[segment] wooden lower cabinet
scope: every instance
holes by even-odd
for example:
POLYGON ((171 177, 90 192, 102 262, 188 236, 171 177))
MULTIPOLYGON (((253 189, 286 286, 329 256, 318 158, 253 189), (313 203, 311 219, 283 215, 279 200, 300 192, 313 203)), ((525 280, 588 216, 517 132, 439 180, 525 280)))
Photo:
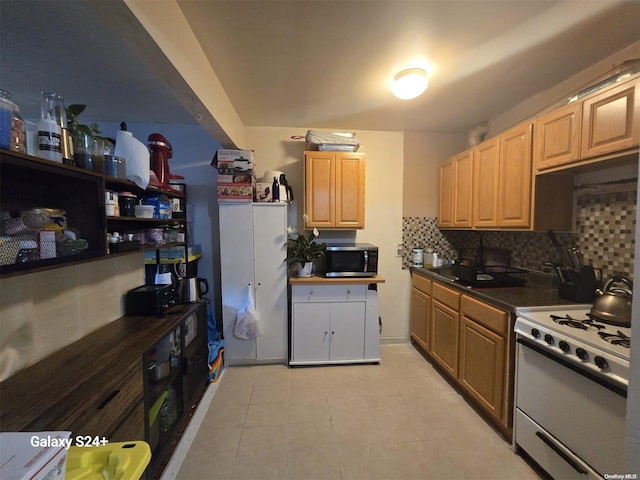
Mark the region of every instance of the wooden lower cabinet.
POLYGON ((414 273, 412 276, 412 287, 410 313, 410 332, 412 340, 419 344, 425 350, 429 348, 428 344, 430 323, 431 307, 431 281, 414 273))
POLYGON ((434 360, 438 362, 444 369, 454 376, 457 376, 458 368, 458 342, 459 320, 458 312, 441 303, 438 300, 432 299, 432 312, 430 352, 434 360))
POLYGON ((431 337, 430 342, 429 351, 435 361, 453 376, 457 376, 458 368, 458 343, 459 321, 458 309, 459 309, 460 294, 454 290, 434 282, 432 286, 431 323, 430 333, 431 337))
POLYGON ((461 319, 459 363, 459 379, 469 394, 474 398, 497 419, 504 421, 503 402, 504 395, 505 349, 505 338, 495 333, 463 315, 461 319))
POLYGON ((440 371, 453 381, 467 398, 486 414, 487 418, 493 422, 507 438, 511 438, 511 425, 513 361, 513 336, 510 313, 491 306, 477 299, 414 273, 412 277, 411 312, 411 337, 417 347, 424 352, 440 371), (429 282, 431 296, 425 293, 425 282, 429 282), (432 303, 425 314, 427 302, 432 303), (424 330, 426 338, 421 335, 424 330))
POLYGON ((134 408, 130 414, 123 420, 119 426, 110 437, 111 442, 119 442, 141 440, 145 440, 145 423, 144 402, 140 401, 134 408))

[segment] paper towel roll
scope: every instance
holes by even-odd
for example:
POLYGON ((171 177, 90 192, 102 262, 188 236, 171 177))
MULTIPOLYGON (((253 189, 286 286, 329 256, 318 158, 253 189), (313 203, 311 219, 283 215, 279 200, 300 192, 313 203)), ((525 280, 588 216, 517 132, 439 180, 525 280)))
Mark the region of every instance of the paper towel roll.
POLYGON ((133 137, 131 132, 120 130, 117 134, 115 152, 115 156, 117 156, 125 158, 126 172, 126 178, 132 181, 139 187, 145 190, 148 185, 150 178, 149 170, 150 168, 150 155, 147 147, 141 142, 133 137))

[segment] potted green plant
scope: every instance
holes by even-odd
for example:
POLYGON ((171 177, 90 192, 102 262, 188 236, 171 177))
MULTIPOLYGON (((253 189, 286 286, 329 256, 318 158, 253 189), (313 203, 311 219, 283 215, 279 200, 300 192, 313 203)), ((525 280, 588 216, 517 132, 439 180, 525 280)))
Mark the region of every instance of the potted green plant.
POLYGON ((66 107, 67 128, 68 128, 72 138, 74 151, 74 159, 77 166, 90 170, 99 171, 103 169, 102 155, 104 155, 105 143, 106 139, 101 136, 101 132, 96 122, 89 125, 81 124, 78 117, 86 109, 86 105, 80 104, 73 104, 66 107))
POLYGON ((295 232, 290 226, 286 229, 290 236, 287 241, 287 262, 290 268, 297 264, 297 275, 300 277, 307 277, 311 276, 313 263, 315 259, 323 257, 325 253, 326 243, 314 241, 319 235, 318 229, 314 228, 312 232, 307 236, 303 234, 295 232))
POLYGON ((101 132, 96 122, 89 125, 81 124, 78 118, 81 113, 83 113, 87 106, 83 104, 70 104, 66 109, 67 126, 73 136, 77 136, 81 132, 89 136, 102 138, 100 136, 101 132))

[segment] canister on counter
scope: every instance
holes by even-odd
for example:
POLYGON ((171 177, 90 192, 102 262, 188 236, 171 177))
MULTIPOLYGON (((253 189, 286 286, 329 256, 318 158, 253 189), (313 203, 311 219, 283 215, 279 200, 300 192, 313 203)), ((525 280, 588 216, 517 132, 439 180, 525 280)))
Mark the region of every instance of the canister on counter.
POLYGON ((119 216, 119 208, 118 193, 110 190, 105 190, 105 212, 107 216, 112 216, 116 217, 119 216))
POLYGON ((134 194, 130 192, 120 192, 118 195, 118 199, 120 214, 121 216, 130 217, 135 217, 135 206, 138 202, 138 198, 134 194))
POLYGON ((412 263, 413 267, 423 267, 424 265, 424 249, 420 247, 415 247, 412 251, 412 263))

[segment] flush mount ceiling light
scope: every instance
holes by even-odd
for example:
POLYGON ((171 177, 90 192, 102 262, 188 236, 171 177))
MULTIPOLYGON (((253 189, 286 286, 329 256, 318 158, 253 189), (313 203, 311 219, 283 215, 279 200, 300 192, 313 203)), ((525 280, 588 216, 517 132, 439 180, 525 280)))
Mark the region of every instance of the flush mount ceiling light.
POLYGON ((428 79, 427 72, 421 68, 409 68, 396 73, 392 86, 392 91, 395 96, 403 100, 415 98, 424 92, 428 85, 428 79))

